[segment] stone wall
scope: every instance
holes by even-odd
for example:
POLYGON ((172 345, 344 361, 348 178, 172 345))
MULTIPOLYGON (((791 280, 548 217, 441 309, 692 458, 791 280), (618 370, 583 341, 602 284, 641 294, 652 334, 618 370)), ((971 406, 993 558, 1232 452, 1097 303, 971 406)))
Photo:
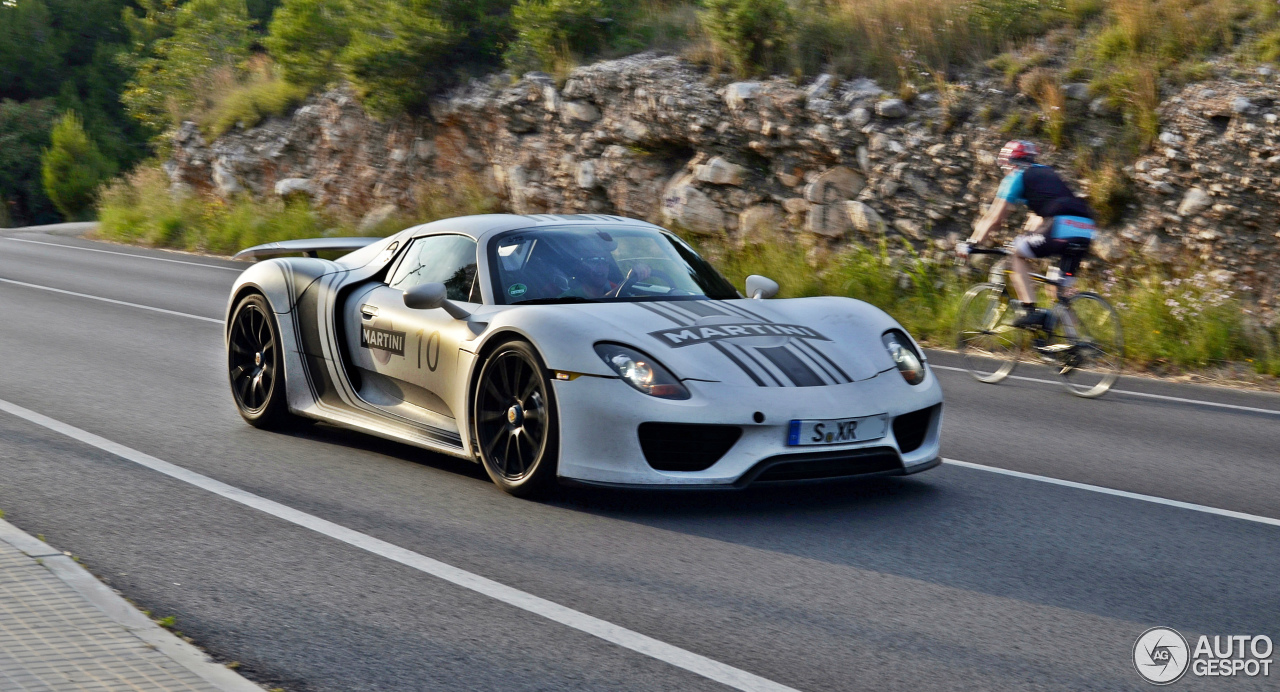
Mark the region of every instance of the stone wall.
MULTIPOLYGON (((866 79, 838 83, 826 74, 803 86, 781 79, 732 83, 674 57, 645 54, 576 69, 561 89, 548 75, 532 73, 515 82, 504 76, 473 83, 433 105, 432 117, 379 123, 368 117, 350 94, 339 89, 314 98, 293 114, 206 143, 193 123, 180 128, 167 170, 174 185, 233 194, 309 194, 317 204, 373 222, 415 205, 425 182, 452 180, 465 173, 493 187, 516 213, 601 212, 640 218, 738 242, 797 242, 820 253, 848 243, 901 235, 927 258, 941 260, 957 239, 966 235, 999 181, 993 155, 1009 136, 1000 130, 1001 113, 1035 111, 1029 98, 993 79, 954 84, 945 94, 926 93, 905 104, 866 79)), ((1190 86, 1163 104, 1160 146, 1128 168, 1138 195, 1116 227, 1104 230, 1096 245, 1098 254, 1116 266, 1134 262, 1207 263, 1221 280, 1248 287, 1266 308, 1276 300, 1272 275, 1280 242, 1280 152, 1275 80, 1265 72, 1248 81, 1221 80, 1190 86)), ((1079 84, 1064 86, 1076 141, 1104 150, 1120 118, 1079 84)), ((1068 152, 1046 157, 1070 171, 1068 152)))

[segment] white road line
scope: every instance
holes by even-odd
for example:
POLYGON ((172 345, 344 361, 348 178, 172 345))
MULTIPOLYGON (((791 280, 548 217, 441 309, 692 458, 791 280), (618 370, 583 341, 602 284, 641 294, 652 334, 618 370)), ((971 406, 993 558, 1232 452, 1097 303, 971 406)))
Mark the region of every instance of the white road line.
POLYGON ((139 304, 69 291, 61 289, 7 279, 0 277, 0 282, 41 290, 110 303, 172 315, 214 323, 223 324, 224 320, 215 318, 211 318, 185 313, 139 304))
POLYGON ((794 689, 759 676, 586 614, 400 547, 382 540, 237 488, 0 399, 0 410, 119 457, 220 496, 502 602, 744 692, 799 692, 794 689))
POLYGON ((166 262, 203 267, 228 271, 243 272, 244 268, 227 267, 204 263, 149 256, 92 248, 88 248, 64 244, 9 237, 0 237, 0 240, 37 244, 57 247, 61 248, 110 254, 149 260, 166 262))
MULTIPOLYGON (((1127 390, 1113 389, 1112 393, 1185 403, 1280 416, 1280 410, 1276 410, 1185 398, 1127 390)), ((1061 385, 1055 381, 1014 375, 1010 375, 1009 379, 1046 384, 1061 385)), ((929 365, 936 369, 958 372, 967 374, 967 370, 957 367, 933 364, 929 365)))
POLYGON ((1083 490, 1211 514, 1280 527, 1280 519, 1245 513, 1125 491, 1017 471, 946 458, 943 458, 943 464, 956 466, 1083 490))

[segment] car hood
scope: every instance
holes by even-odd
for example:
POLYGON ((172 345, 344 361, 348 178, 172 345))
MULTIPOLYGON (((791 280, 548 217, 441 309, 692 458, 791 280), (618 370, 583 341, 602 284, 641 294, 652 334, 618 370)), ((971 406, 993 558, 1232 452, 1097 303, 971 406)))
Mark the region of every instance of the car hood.
POLYGON ((880 339, 885 330, 901 327, 884 312, 866 303, 846 298, 821 297, 779 300, 711 300, 596 303, 505 307, 492 316, 491 327, 510 326, 529 334, 552 368, 604 375, 612 374, 592 349, 594 344, 604 341, 619 343, 644 351, 682 379, 712 381, 743 385, 795 387, 838 385, 868 379, 895 367, 880 339))

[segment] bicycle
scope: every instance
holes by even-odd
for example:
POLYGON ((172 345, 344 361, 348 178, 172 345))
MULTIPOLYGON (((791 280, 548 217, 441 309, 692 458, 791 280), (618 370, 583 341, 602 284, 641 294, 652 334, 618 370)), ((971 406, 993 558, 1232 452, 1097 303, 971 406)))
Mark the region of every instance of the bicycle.
MULTIPOLYGON (((1086 398, 1096 398, 1106 393, 1118 379, 1124 360, 1123 333, 1118 314, 1104 298, 1092 292, 1081 292, 1065 297, 1064 282, 1058 278, 1035 273, 1029 274, 1034 284, 1057 287, 1057 298, 1042 327, 1014 327, 1015 311, 1010 307, 1011 293, 1007 280, 1012 271, 1005 258, 992 265, 987 281, 970 288, 962 299, 957 320, 957 347, 964 360, 966 370, 979 382, 995 384, 1009 377, 1027 350, 1028 338, 1032 341, 1030 350, 1039 361, 1054 365, 1063 384, 1074 395, 1086 398)), ((1011 255, 1006 248, 988 249, 973 247, 969 254, 1011 255)))

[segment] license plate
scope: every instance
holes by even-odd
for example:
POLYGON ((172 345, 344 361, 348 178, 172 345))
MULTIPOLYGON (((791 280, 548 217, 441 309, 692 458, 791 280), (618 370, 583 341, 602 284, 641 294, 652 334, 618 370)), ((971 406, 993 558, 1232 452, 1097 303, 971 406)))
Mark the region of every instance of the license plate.
POLYGON ((885 435, 887 426, 885 415, 856 418, 817 420, 791 420, 787 445, 792 446, 806 446, 844 444, 879 439, 885 435))

